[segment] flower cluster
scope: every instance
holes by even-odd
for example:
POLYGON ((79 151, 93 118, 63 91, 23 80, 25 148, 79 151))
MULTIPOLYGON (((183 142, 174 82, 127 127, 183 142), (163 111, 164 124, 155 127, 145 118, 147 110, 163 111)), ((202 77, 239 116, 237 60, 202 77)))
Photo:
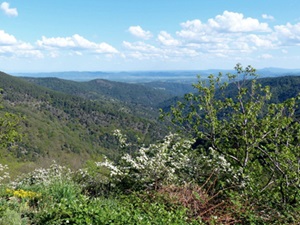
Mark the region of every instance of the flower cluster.
POLYGON ((127 140, 126 136, 122 134, 120 130, 119 129, 115 129, 113 134, 118 140, 121 148, 123 148, 127 147, 131 145, 131 143, 128 143, 127 140))
POLYGON ((183 183, 186 177, 182 176, 182 171, 186 170, 190 160, 190 152, 191 146, 194 141, 193 139, 184 139, 176 134, 170 134, 164 138, 162 142, 156 144, 152 144, 148 147, 142 147, 139 149, 134 157, 126 153, 121 159, 118 165, 116 165, 108 160, 102 163, 97 163, 98 166, 103 166, 109 169, 113 182, 130 182, 132 186, 151 188, 156 188, 161 185, 175 183, 183 183))
POLYGON ((0 184, 5 180, 11 179, 10 178, 10 176, 8 172, 5 172, 8 170, 8 166, 6 165, 4 165, 0 164, 0 184))
POLYGON ((34 198, 42 196, 40 194, 35 192, 22 190, 23 189, 18 190, 6 189, 6 192, 9 194, 22 199, 27 198, 33 199, 34 198))
POLYGON ((207 150, 207 154, 202 153, 198 153, 191 161, 191 167, 190 165, 189 175, 192 177, 196 177, 196 179, 201 179, 201 178, 205 179, 213 173, 215 174, 218 180, 222 180, 223 186, 237 186, 244 187, 248 179, 247 175, 244 175, 241 167, 236 168, 225 158, 223 154, 220 153, 211 147, 207 150))
MULTIPOLYGON (((118 185, 124 187, 130 187, 130 189, 146 188, 147 189, 157 188, 163 185, 174 184, 182 184, 192 182, 203 183, 209 178, 218 180, 220 189, 236 186, 245 187, 247 180, 241 168, 234 168, 224 155, 210 147, 205 154, 200 152, 192 148, 192 144, 196 141, 193 139, 183 138, 176 134, 170 134, 158 143, 149 145, 148 147, 143 146, 139 148, 135 155, 125 154, 122 156, 120 161, 116 164, 106 158, 104 162, 97 162, 97 166, 108 168, 110 172, 111 181, 113 185, 118 185)), ((121 147, 128 146, 124 137, 118 129, 115 133, 121 141, 121 147)))
POLYGON ((54 181, 56 180, 58 181, 62 181, 71 180, 73 172, 68 168, 57 164, 54 162, 50 167, 46 169, 44 168, 36 169, 32 172, 25 175, 26 176, 19 177, 12 185, 15 189, 19 186, 28 185, 33 185, 38 184, 46 186, 50 184, 54 181))

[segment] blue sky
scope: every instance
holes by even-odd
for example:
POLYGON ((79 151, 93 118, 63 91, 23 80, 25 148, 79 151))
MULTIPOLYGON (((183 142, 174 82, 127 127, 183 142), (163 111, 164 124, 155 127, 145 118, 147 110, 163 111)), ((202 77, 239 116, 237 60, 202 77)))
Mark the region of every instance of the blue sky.
POLYGON ((40 72, 63 71, 128 71, 151 70, 187 70, 210 69, 232 69, 236 63, 249 64, 257 68, 273 67, 290 68, 300 68, 300 0, 294 0, 277 1, 271 0, 153 0, 149 1, 137 0, 48 0, 10 0, 0 2, 0 70, 6 72, 40 72))

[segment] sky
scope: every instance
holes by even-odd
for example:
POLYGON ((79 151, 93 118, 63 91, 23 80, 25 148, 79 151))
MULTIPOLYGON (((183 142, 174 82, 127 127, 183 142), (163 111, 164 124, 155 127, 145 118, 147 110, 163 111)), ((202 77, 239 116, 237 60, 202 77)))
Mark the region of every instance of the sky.
POLYGON ((232 69, 237 62, 243 65, 251 65, 257 69, 271 67, 300 69, 300 0, 150 0, 53 0, 9 0, 0 2, 0 70, 6 72, 44 72, 67 71, 130 71, 177 70, 232 69))

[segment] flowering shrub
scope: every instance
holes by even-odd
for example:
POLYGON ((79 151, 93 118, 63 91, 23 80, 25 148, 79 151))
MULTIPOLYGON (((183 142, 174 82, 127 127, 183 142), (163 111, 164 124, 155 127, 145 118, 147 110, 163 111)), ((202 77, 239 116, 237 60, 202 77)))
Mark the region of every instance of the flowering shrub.
POLYGON ((241 168, 237 168, 232 165, 224 156, 215 150, 211 147, 207 150, 207 154, 198 152, 194 150, 192 157, 187 166, 186 178, 193 182, 201 185, 205 183, 211 183, 212 186, 210 191, 216 192, 230 188, 230 189, 238 187, 245 187, 249 181, 249 177, 243 174, 241 168))
POLYGON ((42 168, 36 169, 32 172, 24 175, 20 177, 14 182, 11 183, 14 188, 17 188, 18 186, 35 185, 40 185, 47 186, 51 184, 55 181, 71 181, 73 172, 72 173, 71 169, 64 166, 59 165, 54 162, 49 168, 42 168))
MULTIPOLYGON (((109 169, 112 183, 126 189, 157 189, 163 185, 178 184, 182 184, 190 182, 204 183, 209 177, 222 188, 238 185, 245 185, 246 177, 241 179, 242 175, 241 171, 234 169, 224 156, 220 154, 212 148, 209 148, 209 155, 200 154, 191 147, 195 140, 180 137, 178 134, 170 134, 157 144, 152 144, 148 147, 140 147, 135 155, 124 154, 118 164, 113 163, 107 159, 105 162, 97 163, 98 166, 103 166, 109 169)), ((118 131, 118 134, 123 141, 127 140, 118 131)), ((121 146, 126 144, 123 142, 121 146)))
MULTIPOLYGON (((145 188, 155 189, 164 184, 181 183, 185 181, 185 177, 183 174, 189 164, 190 158, 190 153, 191 146, 194 140, 190 139, 184 139, 175 134, 168 134, 161 143, 152 144, 148 147, 142 147, 139 149, 134 157, 126 153, 116 165, 107 159, 105 162, 97 163, 98 166, 103 166, 109 169, 111 178, 113 183, 118 184, 118 183, 125 187, 136 189, 145 188)), ((122 144, 124 147, 124 141, 122 144)))

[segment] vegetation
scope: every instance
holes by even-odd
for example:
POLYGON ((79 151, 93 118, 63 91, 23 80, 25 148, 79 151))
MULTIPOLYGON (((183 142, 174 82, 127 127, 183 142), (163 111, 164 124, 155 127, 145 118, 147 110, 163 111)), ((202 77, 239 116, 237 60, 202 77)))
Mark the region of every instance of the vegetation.
POLYGON ((78 82, 67 80, 60 79, 56 78, 23 78, 25 80, 35 84, 68 94, 82 97, 82 98, 90 100, 103 102, 104 101, 109 101, 124 107, 128 111, 138 116, 148 117, 156 119, 158 116, 158 111, 156 107, 159 103, 164 101, 168 99, 173 96, 165 91, 148 87, 148 85, 124 83, 100 79, 93 80, 85 82, 78 82))
MULTIPOLYGON (((16 142, 13 148, 4 148, 0 149, 1 156, 1 163, 8 164, 15 175, 18 171, 29 171, 38 166, 48 166, 55 160, 60 163, 69 165, 72 168, 78 168, 89 159, 98 159, 105 155, 113 159, 117 157, 118 153, 117 149, 118 143, 112 134, 114 129, 121 128, 131 141, 136 141, 138 138, 145 143, 149 143, 154 140, 161 138, 165 135, 167 130, 164 125, 147 116, 142 117, 132 112, 130 108, 116 100, 110 99, 101 99, 93 100, 48 89, 30 83, 18 78, 2 73, 0 75, 0 82, 3 89, 3 103, 5 110, 3 113, 20 115, 23 119, 19 125, 22 129, 23 137, 21 142, 16 142)), ((134 110, 138 111, 140 107, 136 106, 134 110)), ((18 121, 12 118, 11 122, 18 121)))
MULTIPOLYGON (((300 101, 300 97, 296 95, 282 102, 273 101, 269 86, 263 86, 257 81, 255 71, 251 66, 244 68, 237 63, 235 74, 227 74, 230 83, 222 83, 222 73, 217 76, 211 75, 208 80, 200 80, 194 86, 197 92, 185 95, 185 101, 179 102, 168 112, 162 112, 162 117, 172 122, 179 132, 171 133, 161 140, 149 145, 133 142, 131 138, 119 130, 115 130, 114 135, 119 141, 121 156, 88 164, 81 169, 74 169, 54 163, 49 167, 44 167, 11 179, 6 165, 0 165, 0 224, 299 224, 300 161, 300 124, 296 114, 300 101), (226 95, 230 91, 231 95, 226 95)), ((3 139, 3 144, 12 143, 13 140, 3 139)))

